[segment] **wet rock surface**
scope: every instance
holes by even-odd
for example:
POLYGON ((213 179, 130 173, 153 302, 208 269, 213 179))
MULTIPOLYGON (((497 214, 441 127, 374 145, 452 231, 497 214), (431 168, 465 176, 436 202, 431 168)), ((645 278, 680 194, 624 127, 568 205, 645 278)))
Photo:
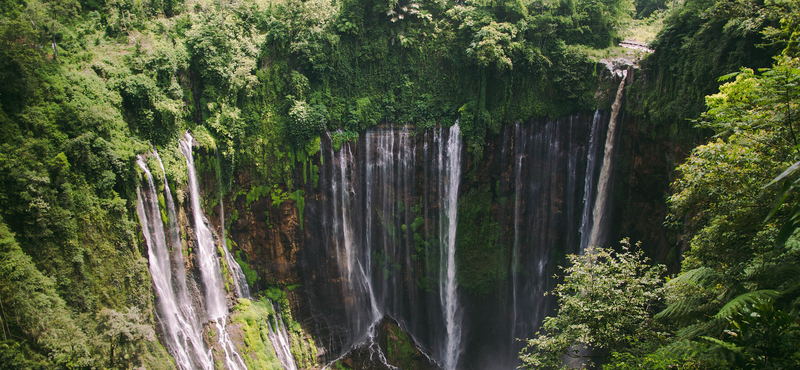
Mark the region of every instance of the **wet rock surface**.
POLYGON ((415 340, 392 318, 385 316, 374 329, 377 333, 377 337, 369 337, 363 342, 349 351, 340 359, 328 368, 335 369, 372 370, 393 370, 397 369, 408 370, 440 370, 441 368, 426 355, 415 340))

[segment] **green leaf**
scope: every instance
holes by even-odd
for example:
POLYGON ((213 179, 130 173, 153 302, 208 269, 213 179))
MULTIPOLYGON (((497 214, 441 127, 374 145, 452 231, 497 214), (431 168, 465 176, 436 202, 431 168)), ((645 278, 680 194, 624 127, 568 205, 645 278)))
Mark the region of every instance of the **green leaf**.
POLYGON ((735 78, 741 74, 740 70, 735 72, 729 73, 722 76, 717 79, 718 82, 721 82, 730 80, 735 78))
POLYGON ((800 168, 800 161, 797 162, 793 164, 782 173, 770 182, 761 188, 766 188, 790 175, 800 168))
POLYGON ((775 290, 759 290, 756 291, 744 293, 738 296, 726 304, 715 316, 717 318, 726 318, 738 314, 743 314, 743 310, 750 304, 757 302, 758 300, 773 299, 781 295, 781 293, 775 290))

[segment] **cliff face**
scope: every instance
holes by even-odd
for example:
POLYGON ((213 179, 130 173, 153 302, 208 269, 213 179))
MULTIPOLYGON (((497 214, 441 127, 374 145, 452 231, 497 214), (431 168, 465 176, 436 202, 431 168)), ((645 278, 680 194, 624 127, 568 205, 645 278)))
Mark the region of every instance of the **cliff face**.
POLYGON ((612 232, 618 238, 629 237, 632 242, 641 241, 647 256, 657 262, 666 264, 672 273, 679 271, 683 245, 677 238, 677 230, 671 229, 665 225, 667 210, 666 200, 670 193, 669 183, 675 178, 675 167, 686 158, 692 148, 683 141, 648 132, 646 122, 633 118, 624 120, 617 175, 617 188, 614 194, 614 210, 615 214, 612 232))
MULTIPOLYGON (((251 281, 255 292, 270 286, 289 287, 288 296, 294 318, 315 338, 324 360, 332 360, 363 338, 374 323, 386 314, 395 319, 437 359, 443 356, 448 327, 441 284, 444 277, 441 232, 446 227, 442 209, 442 182, 459 181, 455 254, 457 285, 460 368, 513 367, 521 344, 515 340, 533 335, 545 316, 553 313, 554 301, 542 295, 557 283, 553 278, 567 253, 578 253, 592 225, 591 210, 594 206, 609 114, 598 111, 508 125, 486 142, 481 159, 462 151, 461 179, 444 179, 441 158, 446 134, 444 129, 414 132, 413 127, 388 126, 369 129, 357 141, 340 144, 327 135, 322 138, 320 154, 295 164, 294 185, 305 194, 300 205, 281 191, 255 191, 259 182, 245 169, 237 172, 224 202, 230 248, 258 274, 259 281, 251 281)), ((623 115, 620 119, 619 149, 615 155, 608 213, 612 221, 603 244, 612 244, 625 235, 642 242, 646 252, 658 262, 676 262, 674 246, 662 224, 666 209, 664 205, 670 171, 681 150, 671 142, 648 134, 637 121, 623 115)), ((210 170, 204 182, 208 192, 217 188, 210 170)), ((215 205, 213 220, 219 232, 220 208, 215 205)))

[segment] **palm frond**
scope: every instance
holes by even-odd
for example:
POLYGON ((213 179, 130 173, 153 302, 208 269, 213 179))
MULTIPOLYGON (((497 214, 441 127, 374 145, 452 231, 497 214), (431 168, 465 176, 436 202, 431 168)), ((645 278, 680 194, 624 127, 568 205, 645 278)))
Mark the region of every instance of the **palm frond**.
POLYGON ((790 175, 799 169, 800 169, 800 160, 789 167, 782 173, 767 184, 762 187, 762 188, 766 188, 790 175))

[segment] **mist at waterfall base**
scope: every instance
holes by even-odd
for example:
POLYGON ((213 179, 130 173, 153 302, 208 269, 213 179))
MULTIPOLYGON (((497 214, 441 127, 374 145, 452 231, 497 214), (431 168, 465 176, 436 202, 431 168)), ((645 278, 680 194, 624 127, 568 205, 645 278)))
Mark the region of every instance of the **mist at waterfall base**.
POLYGON ((304 248, 300 251, 302 287, 306 301, 297 316, 307 317, 330 362, 351 348, 374 342, 374 324, 386 315, 393 317, 443 369, 516 369, 519 352, 524 344, 516 339, 533 337, 545 316, 554 314, 555 301, 542 295, 556 285, 553 276, 567 253, 578 253, 591 230, 597 183, 600 176, 608 116, 599 112, 592 115, 578 114, 556 120, 545 120, 509 125, 485 148, 483 160, 473 162, 461 145, 457 125, 420 132, 408 127, 372 127, 355 142, 346 142, 336 151, 330 134, 323 137, 318 188, 306 185, 307 198, 305 211, 304 248), (464 225, 458 223, 464 193, 481 190, 492 194, 490 217, 501 227, 495 258, 503 262, 504 275, 493 280, 492 290, 477 293, 464 288, 459 281, 463 251, 454 237, 464 225))

